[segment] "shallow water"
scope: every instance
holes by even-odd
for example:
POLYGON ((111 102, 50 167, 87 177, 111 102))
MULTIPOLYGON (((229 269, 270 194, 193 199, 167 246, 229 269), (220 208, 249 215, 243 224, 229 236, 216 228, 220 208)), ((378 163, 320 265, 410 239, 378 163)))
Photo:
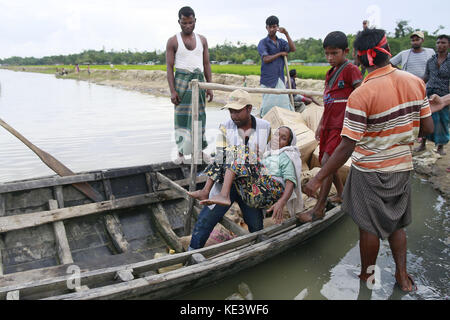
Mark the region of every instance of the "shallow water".
MULTIPOLYGON (((74 172, 146 164, 172 160, 176 155, 173 132, 173 109, 169 99, 72 80, 62 80, 48 75, 0 70, 0 117, 36 145, 57 158, 74 172)), ((449 203, 432 189, 428 183, 412 175, 413 223, 407 228, 408 242, 408 270, 416 281, 418 288, 416 293, 404 295, 394 288, 395 265, 387 241, 382 242, 377 263, 381 286, 371 291, 355 276, 359 273, 358 229, 349 216, 345 216, 329 228, 311 239, 259 265, 179 297, 183 299, 224 299, 236 292, 239 284, 244 281, 249 287, 255 299, 292 299, 306 288, 308 292, 305 299, 448 299, 450 292, 449 225, 449 203)), ((0 127, 0 182, 44 176, 53 174, 31 150, 4 129, 0 127)), ((227 112, 216 108, 207 108, 207 129, 208 151, 213 150, 218 123, 228 117, 227 112)))

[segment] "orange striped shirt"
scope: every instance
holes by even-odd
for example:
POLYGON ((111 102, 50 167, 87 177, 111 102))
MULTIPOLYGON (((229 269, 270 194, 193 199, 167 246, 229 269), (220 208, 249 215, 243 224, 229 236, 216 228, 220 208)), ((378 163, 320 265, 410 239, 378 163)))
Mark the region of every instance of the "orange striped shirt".
POLYGON ((407 72, 396 69, 389 65, 371 72, 364 80, 361 86, 351 93, 347 103, 343 128, 341 134, 357 142, 352 157, 352 165, 362 171, 391 172, 409 171, 413 169, 412 158, 412 145, 419 132, 421 119, 431 116, 431 112, 426 94, 425 83, 419 78, 407 72))

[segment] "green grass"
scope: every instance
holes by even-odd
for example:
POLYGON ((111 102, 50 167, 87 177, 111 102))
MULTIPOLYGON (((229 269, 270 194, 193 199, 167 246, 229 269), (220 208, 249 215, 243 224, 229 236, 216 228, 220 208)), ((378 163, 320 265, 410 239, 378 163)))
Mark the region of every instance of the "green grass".
MULTIPOLYGON (((224 74, 249 75, 260 75, 260 65, 239 65, 235 64, 225 65, 214 65, 211 66, 213 73, 224 74)), ((304 66, 297 65, 293 66, 290 66, 289 69, 297 69, 297 78, 310 79, 315 79, 324 80, 326 73, 330 67, 328 66, 304 66)), ((118 70, 157 70, 166 71, 166 65, 114 65, 114 68, 118 70)), ((61 65, 57 66, 32 66, 35 67, 40 67, 49 68, 56 71, 56 68, 60 69, 63 67, 68 70, 73 70, 74 66, 61 65)), ((107 70, 111 69, 110 65, 91 65, 91 69, 107 70)), ((83 65, 79 68, 83 70, 87 69, 87 66, 83 65)))

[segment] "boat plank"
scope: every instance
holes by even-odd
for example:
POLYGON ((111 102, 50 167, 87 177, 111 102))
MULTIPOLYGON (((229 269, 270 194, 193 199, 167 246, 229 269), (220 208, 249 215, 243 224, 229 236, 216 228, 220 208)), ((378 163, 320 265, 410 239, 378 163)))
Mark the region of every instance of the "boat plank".
MULTIPOLYGON (((111 239, 114 246, 119 253, 123 253, 128 251, 130 246, 124 235, 118 216, 115 214, 107 214, 104 218, 105 227, 111 239)), ((103 182, 106 198, 113 201, 115 198, 112 191, 112 188, 110 179, 104 179, 103 182)))
POLYGON ((5 215, 6 213, 6 200, 4 195, 0 193, 0 217, 5 215))
POLYGON ((150 206, 151 214, 152 219, 157 229, 163 238, 170 248, 175 250, 177 252, 183 252, 183 247, 181 241, 172 229, 166 213, 161 203, 157 203, 157 204, 150 206))
POLYGON ((36 212, 24 214, 20 214, 12 216, 0 217, 0 233, 31 227, 71 218, 100 213, 121 209, 161 202, 167 200, 175 199, 179 198, 178 193, 170 190, 155 193, 151 193, 134 196, 113 200, 104 201, 96 203, 92 203, 66 208, 62 208, 54 210, 36 212))
MULTIPOLYGON (((68 241, 66 232, 65 227, 63 221, 55 221, 53 225, 57 249, 59 260, 61 264, 70 264, 74 262, 73 259, 68 241)), ((50 210, 54 210, 58 208, 58 204, 57 200, 49 200, 49 206, 50 210)))
POLYGON ((59 185, 64 185, 83 182, 87 182, 100 180, 102 175, 93 173, 91 174, 77 174, 77 175, 61 177, 57 176, 48 178, 44 178, 32 180, 17 182, 6 183, 0 184, 0 193, 4 193, 11 192, 27 190, 47 187, 51 187, 59 185))
MULTIPOLYGON (((188 195, 188 191, 183 188, 179 183, 173 181, 159 172, 156 173, 158 181, 169 186, 174 190, 179 192, 186 200, 193 199, 188 195)), ((226 228, 235 234, 235 235, 240 236, 248 234, 249 232, 241 227, 235 223, 230 219, 228 217, 224 216, 221 221, 221 224, 226 228)), ((198 208, 203 206, 196 199, 194 203, 195 206, 193 212, 197 219, 199 212, 198 208)), ((197 181, 198 184, 198 178, 197 181)))

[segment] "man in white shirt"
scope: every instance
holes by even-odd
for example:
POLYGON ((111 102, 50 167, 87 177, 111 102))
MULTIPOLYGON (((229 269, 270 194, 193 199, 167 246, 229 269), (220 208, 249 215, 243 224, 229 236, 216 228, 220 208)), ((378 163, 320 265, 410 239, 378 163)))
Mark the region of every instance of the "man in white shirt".
POLYGON ((390 59, 391 65, 396 66, 401 65, 402 69, 408 72, 413 74, 422 79, 424 78, 426 66, 427 61, 435 54, 434 50, 429 48, 422 48, 424 40, 424 33, 420 31, 416 31, 410 35, 411 43, 411 49, 404 50, 399 53, 395 56, 390 59))

